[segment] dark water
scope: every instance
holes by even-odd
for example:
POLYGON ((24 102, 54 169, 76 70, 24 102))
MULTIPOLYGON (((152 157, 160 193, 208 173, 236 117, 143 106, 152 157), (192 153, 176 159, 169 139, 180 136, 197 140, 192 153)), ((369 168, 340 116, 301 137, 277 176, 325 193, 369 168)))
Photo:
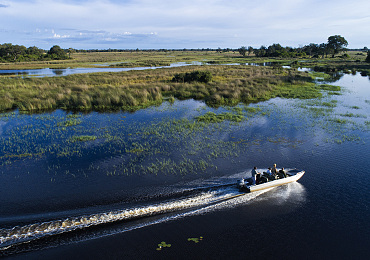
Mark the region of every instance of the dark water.
POLYGON ((190 259, 277 259, 367 259, 370 255, 369 242, 370 228, 369 154, 370 80, 359 75, 345 75, 333 84, 343 86, 342 95, 325 94, 321 100, 292 100, 276 99, 235 110, 207 108, 201 101, 179 101, 132 113, 68 115, 61 111, 40 115, 3 114, 0 120, 0 238, 0 255, 18 259, 103 259, 190 259), (280 166, 302 168, 307 172, 299 182, 230 199, 240 193, 231 186, 237 178, 248 176, 252 167, 266 168, 274 163, 280 166), (236 113, 241 110, 246 119, 241 123, 225 122, 207 125, 196 123, 194 118, 209 111, 236 113), (172 246, 157 250, 162 241, 172 246), (90 137, 90 141, 75 141, 82 136, 90 137))

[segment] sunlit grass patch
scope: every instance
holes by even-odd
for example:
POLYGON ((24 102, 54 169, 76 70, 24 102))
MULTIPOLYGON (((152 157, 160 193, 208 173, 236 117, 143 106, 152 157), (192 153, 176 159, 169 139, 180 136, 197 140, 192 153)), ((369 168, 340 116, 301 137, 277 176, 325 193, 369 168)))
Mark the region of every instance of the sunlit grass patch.
POLYGON ((57 126, 63 126, 65 127, 74 126, 78 125, 82 123, 82 121, 78 119, 70 119, 68 120, 67 120, 63 122, 59 122, 58 121, 57 126))
POLYGON ((333 118, 335 119, 331 119, 332 122, 340 124, 344 124, 348 123, 348 120, 337 118, 333 118))
POLYGON ((332 85, 326 84, 321 84, 323 85, 319 85, 319 87, 321 90, 330 91, 341 91, 341 87, 339 86, 332 85))
POLYGON ((159 245, 158 243, 158 248, 155 250, 159 251, 163 249, 161 248, 169 247, 167 248, 171 247, 171 244, 167 244, 166 242, 162 241, 159 245))
POLYGON ((318 72, 312 71, 308 73, 312 76, 313 79, 322 80, 328 80, 332 77, 328 74, 323 72, 318 72))
POLYGON ((337 102, 339 101, 336 100, 332 100, 329 102, 324 102, 321 104, 322 106, 331 107, 336 107, 337 106, 337 102))
POLYGON ((225 121, 237 122, 241 122, 245 117, 243 115, 239 114, 235 114, 227 112, 222 113, 220 114, 216 114, 213 112, 207 112, 206 114, 201 116, 197 116, 195 119, 199 122, 212 123, 219 123, 225 121))
POLYGON ((320 88, 317 87, 315 83, 305 82, 306 83, 292 84, 284 84, 279 87, 274 91, 273 92, 273 96, 285 98, 307 99, 317 98, 322 96, 323 95, 319 92, 320 88))
POLYGON ((347 117, 363 118, 367 118, 367 117, 366 115, 356 114, 348 112, 344 113, 346 114, 340 114, 340 116, 347 117))
POLYGON ((343 94, 340 92, 330 91, 326 93, 329 95, 334 95, 339 96, 343 94))
POLYGON ((333 109, 331 108, 315 107, 309 107, 308 110, 310 111, 314 118, 316 118, 330 115, 333 111, 333 109))
POLYGON ((253 107, 245 106, 244 109, 247 113, 254 114, 262 111, 263 110, 259 107, 253 107))
POLYGON ((77 141, 81 142, 92 141, 97 139, 97 136, 94 136, 85 135, 81 136, 74 136, 70 138, 70 141, 73 142, 79 142, 77 141))

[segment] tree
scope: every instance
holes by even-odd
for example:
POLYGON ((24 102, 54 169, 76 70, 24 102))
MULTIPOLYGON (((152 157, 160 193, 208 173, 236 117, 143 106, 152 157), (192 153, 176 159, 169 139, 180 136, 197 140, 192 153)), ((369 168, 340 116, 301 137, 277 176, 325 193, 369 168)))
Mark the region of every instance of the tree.
POLYGON ((339 35, 333 35, 335 36, 331 36, 328 38, 328 42, 327 45, 330 51, 332 52, 333 56, 334 57, 336 53, 337 54, 345 49, 344 47, 348 46, 348 44, 347 40, 343 37, 339 35))
POLYGON ((321 43, 318 48, 318 55, 322 55, 322 58, 324 58, 325 54, 327 57, 328 52, 328 48, 327 44, 323 43, 321 43))
POLYGON ((53 59, 67 59, 68 57, 66 53, 60 46, 56 45, 54 45, 48 52, 48 56, 49 56, 53 59))
POLYGON ((75 49, 71 48, 70 47, 67 51, 69 55, 69 58, 71 58, 71 54, 75 52, 75 49))
POLYGON ((365 61, 369 63, 370 63, 370 51, 367 52, 367 57, 365 61))
POLYGON ((250 46, 248 48, 248 56, 252 53, 254 49, 252 48, 254 47, 250 46))
POLYGON ((242 47, 238 49, 238 52, 244 57, 245 57, 247 50, 248 49, 244 46, 242 46, 242 47))

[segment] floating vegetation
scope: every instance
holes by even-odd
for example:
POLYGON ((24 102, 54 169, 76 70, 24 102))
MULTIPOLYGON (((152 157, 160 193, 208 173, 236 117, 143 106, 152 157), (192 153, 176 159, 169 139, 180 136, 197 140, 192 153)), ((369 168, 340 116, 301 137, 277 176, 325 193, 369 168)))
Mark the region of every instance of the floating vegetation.
POLYGON ((347 112, 344 114, 340 114, 341 116, 346 117, 350 117, 363 118, 367 118, 367 117, 366 115, 356 114, 351 113, 347 112))
POLYGON ((171 244, 167 244, 166 242, 162 241, 159 245, 158 243, 158 248, 155 250, 159 251, 163 249, 161 248, 164 248, 169 247, 167 248, 171 247, 171 244))
POLYGON ((321 84, 323 85, 319 85, 319 87, 321 90, 330 91, 341 91, 341 87, 339 86, 332 85, 326 84, 321 84))
POLYGON ((96 140, 97 138, 96 136, 92 136, 85 135, 81 136, 74 136, 70 138, 71 143, 72 142, 76 142, 78 141, 83 142, 96 140))
POLYGON ((198 238, 188 238, 188 241, 193 241, 194 243, 198 243, 203 240, 203 237, 201 236, 198 238))
POLYGON ((226 113, 216 114, 213 112, 207 112, 205 115, 199 116, 195 118, 198 122, 213 123, 219 123, 225 121, 225 120, 233 122, 240 122, 244 119, 244 115, 240 114, 236 114, 225 112, 226 113))
POLYGON ((337 106, 337 102, 339 101, 336 100, 332 100, 329 102, 324 102, 321 104, 322 106, 331 107, 336 107, 337 106))
POLYGON ((58 121, 57 126, 63 126, 65 127, 74 126, 78 125, 82 123, 82 121, 78 119, 70 119, 68 120, 67 120, 63 122, 59 122, 58 121))
POLYGON ((343 119, 336 118, 331 120, 334 122, 340 124, 346 124, 348 121, 344 119, 343 119))

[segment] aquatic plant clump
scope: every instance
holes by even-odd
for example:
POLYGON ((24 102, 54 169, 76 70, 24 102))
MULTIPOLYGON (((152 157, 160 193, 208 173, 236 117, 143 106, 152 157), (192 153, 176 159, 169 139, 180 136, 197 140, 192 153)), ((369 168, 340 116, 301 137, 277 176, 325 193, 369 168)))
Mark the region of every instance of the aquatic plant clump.
POLYGON ((211 123, 219 123, 225 121, 225 120, 233 122, 241 122, 244 118, 244 116, 240 114, 235 114, 224 112, 226 113, 216 114, 212 112, 207 112, 205 115, 199 116, 195 118, 196 120, 200 122, 211 123))

